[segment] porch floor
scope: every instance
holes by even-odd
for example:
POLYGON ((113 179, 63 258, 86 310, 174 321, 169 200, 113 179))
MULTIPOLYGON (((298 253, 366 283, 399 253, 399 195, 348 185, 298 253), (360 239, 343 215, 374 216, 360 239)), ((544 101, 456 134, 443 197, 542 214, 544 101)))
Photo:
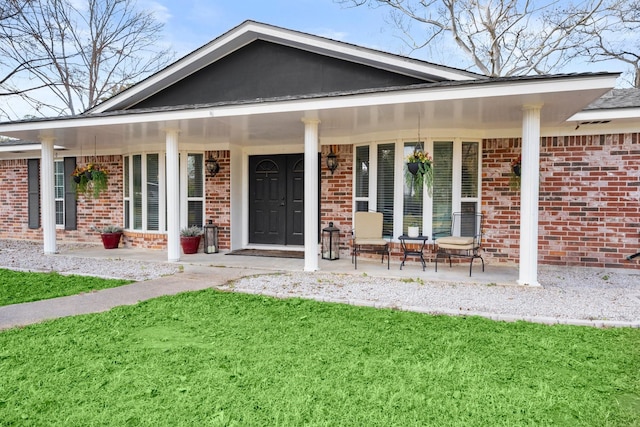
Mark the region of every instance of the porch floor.
MULTIPOLYGON (((391 260, 390 269, 387 269, 387 262, 381 263, 379 258, 358 257, 358 270, 354 268, 350 256, 331 261, 319 258, 318 267, 320 272, 371 276, 376 277, 418 279, 425 281, 510 285, 517 285, 518 273, 518 266, 492 265, 486 263, 484 273, 479 260, 474 261, 472 276, 469 278, 469 264, 466 260, 461 263, 454 262, 451 269, 445 259, 438 262, 438 271, 435 273, 435 264, 427 259, 426 269, 423 271, 418 257, 409 257, 400 271, 400 260, 391 260)), ((227 255, 227 251, 213 254, 199 253, 186 255, 182 254, 180 260, 176 264, 195 267, 221 267, 256 270, 298 272, 304 271, 304 259, 241 255, 227 255)), ((167 262, 167 252, 163 250, 153 250, 133 248, 122 248, 106 250, 99 246, 63 251, 61 255, 95 258, 119 258, 155 262, 167 262)))

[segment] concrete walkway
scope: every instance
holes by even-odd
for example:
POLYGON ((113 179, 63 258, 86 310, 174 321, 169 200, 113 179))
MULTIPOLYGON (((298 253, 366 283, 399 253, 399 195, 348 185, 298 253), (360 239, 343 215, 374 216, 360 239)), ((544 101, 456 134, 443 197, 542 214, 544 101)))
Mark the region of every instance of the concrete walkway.
POLYGON ((255 270, 213 267, 199 267, 193 266, 181 273, 152 280, 136 282, 128 285, 88 293, 0 307, 0 330, 37 323, 44 321, 63 317, 107 311, 117 306, 134 305, 142 301, 166 295, 174 295, 182 292, 202 290, 223 285, 229 281, 249 275, 268 273, 266 270, 255 270))

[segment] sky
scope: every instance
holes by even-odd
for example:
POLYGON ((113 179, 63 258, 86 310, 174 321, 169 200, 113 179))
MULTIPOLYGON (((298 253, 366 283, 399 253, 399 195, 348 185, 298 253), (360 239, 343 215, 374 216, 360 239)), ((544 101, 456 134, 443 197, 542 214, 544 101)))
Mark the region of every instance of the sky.
MULTIPOLYGON (((455 55, 456 48, 439 45, 428 59, 427 52, 411 50, 399 36, 398 32, 388 20, 389 8, 382 7, 372 8, 368 6, 348 7, 339 4, 332 0, 145 0, 137 0, 138 7, 153 12, 157 20, 164 24, 164 42, 175 54, 174 60, 179 59, 248 20, 252 20, 384 51, 430 61, 451 67, 462 68, 469 64, 468 59, 455 55)), ((598 63, 597 68, 578 65, 574 69, 562 70, 566 72, 591 71, 621 71, 619 67, 613 68, 598 63)), ((31 107, 19 104, 14 100, 9 104, 15 118, 34 113, 31 107)))
POLYGON ((402 41, 394 36, 390 25, 384 22, 388 12, 384 9, 372 9, 366 6, 355 8, 346 8, 330 0, 239 0, 235 1, 187 0, 137 0, 140 4, 155 12, 156 18, 164 23, 167 40, 180 57, 196 49, 247 20, 251 20, 326 37, 372 48, 399 53, 409 53, 402 41))

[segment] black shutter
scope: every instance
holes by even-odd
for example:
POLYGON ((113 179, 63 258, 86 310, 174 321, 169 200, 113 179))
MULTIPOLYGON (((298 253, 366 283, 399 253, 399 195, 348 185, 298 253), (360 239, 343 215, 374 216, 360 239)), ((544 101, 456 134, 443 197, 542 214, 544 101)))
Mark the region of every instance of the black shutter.
POLYGON ((28 171, 28 227, 31 229, 38 229, 40 226, 40 184, 39 179, 40 173, 39 169, 40 163, 39 159, 27 159, 28 171))
POLYGON ((64 160, 64 206, 65 230, 77 230, 77 203, 75 191, 75 184, 72 175, 76 167, 76 157, 65 157, 64 160))

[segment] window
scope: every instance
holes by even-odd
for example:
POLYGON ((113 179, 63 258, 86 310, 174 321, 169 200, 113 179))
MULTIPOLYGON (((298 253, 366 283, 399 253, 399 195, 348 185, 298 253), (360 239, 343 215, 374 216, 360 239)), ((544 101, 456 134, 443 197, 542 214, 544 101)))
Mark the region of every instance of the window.
POLYGON ((461 184, 462 188, 461 193, 461 211, 464 212, 474 213, 478 212, 479 192, 479 163, 480 159, 479 152, 479 144, 476 142, 462 142, 462 173, 461 184))
POLYGON ((408 226, 418 226, 425 235, 430 234, 432 238, 450 234, 451 226, 451 215, 453 211, 478 212, 480 204, 480 144, 476 141, 459 141, 405 142, 401 145, 390 143, 364 145, 355 147, 354 166, 354 211, 375 211, 382 212, 384 216, 383 229, 385 236, 395 236, 407 232, 408 226), (411 177, 406 167, 405 159, 419 145, 433 156, 433 189, 431 196, 423 188, 416 188, 411 185, 411 177))
MULTIPOLYGON (((412 185, 414 177, 408 170, 405 162, 403 162, 403 210, 403 234, 407 234, 407 230, 409 226, 418 226, 422 231, 423 223, 423 188, 416 188, 412 185)), ((412 142, 408 142, 404 144, 403 159, 405 159, 417 149, 422 149, 422 143, 412 142)))
POLYGON ((160 198, 159 185, 159 154, 150 154, 146 156, 147 166, 146 192, 147 196, 147 230, 159 231, 159 202, 160 198))
POLYGON ((189 153, 187 157, 187 227, 196 226, 201 227, 204 225, 203 220, 204 194, 204 181, 203 158, 203 154, 195 154, 189 153))
POLYGON ((395 153, 395 144, 382 144, 378 145, 377 160, 378 171, 377 178, 377 211, 383 213, 383 236, 393 236, 393 229, 394 197, 395 196, 394 187, 395 153))
POLYGON ((56 226, 65 226, 65 186, 64 184, 65 180, 64 165, 63 161, 54 161, 54 188, 55 210, 55 220, 56 226))
POLYGON ((433 143, 433 155, 434 159, 433 174, 433 185, 432 234, 434 239, 441 236, 450 235, 451 225, 451 217, 453 206, 453 156, 454 146, 453 142, 446 142, 438 141, 433 143))
POLYGON ((131 214, 130 205, 131 204, 130 197, 130 157, 124 157, 123 174, 123 182, 124 192, 123 196, 124 202, 124 225, 126 229, 130 229, 130 212, 131 214))
POLYGON ((356 211, 369 211, 369 162, 369 146, 360 146, 356 147, 355 164, 355 205, 356 211))
MULTIPOLYGON (((167 220, 166 198, 165 157, 164 153, 149 153, 145 154, 136 154, 124 157, 123 168, 123 199, 124 223, 126 229, 155 232, 165 232, 167 220)), ((204 192, 204 155, 200 153, 181 154, 180 178, 181 184, 181 226, 203 226, 205 193, 204 192)))
POLYGON ((125 156, 123 176, 124 183, 123 196, 124 223, 126 228, 144 231, 165 231, 164 215, 160 216, 161 210, 164 214, 166 209, 161 209, 163 197, 160 191, 160 184, 164 167, 164 157, 156 153, 125 156))

